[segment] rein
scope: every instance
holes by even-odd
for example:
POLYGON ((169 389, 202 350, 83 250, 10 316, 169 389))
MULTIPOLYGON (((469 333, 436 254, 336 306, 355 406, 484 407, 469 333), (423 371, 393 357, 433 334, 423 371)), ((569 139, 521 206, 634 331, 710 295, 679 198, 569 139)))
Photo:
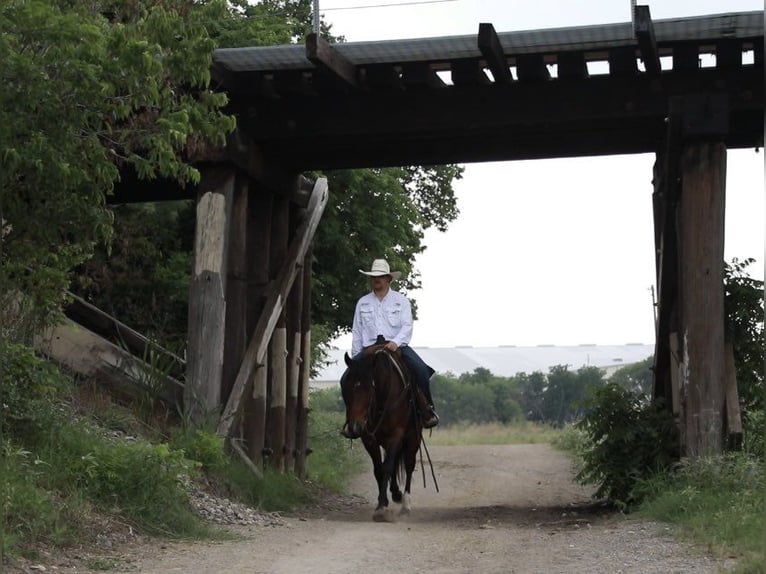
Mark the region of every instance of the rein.
MULTIPOLYGON (((380 349, 374 352, 377 355, 383 353, 394 366, 402 382, 403 386, 402 391, 398 398, 392 403, 384 407, 373 429, 368 434, 375 435, 388 414, 400 405, 401 401, 407 397, 409 388, 409 384, 402 371, 400 366, 391 354, 382 349, 380 349)), ((375 405, 375 401, 371 401, 369 408, 370 419, 371 421, 375 405)), ((372 384, 375 388, 375 381, 373 378, 372 384)))

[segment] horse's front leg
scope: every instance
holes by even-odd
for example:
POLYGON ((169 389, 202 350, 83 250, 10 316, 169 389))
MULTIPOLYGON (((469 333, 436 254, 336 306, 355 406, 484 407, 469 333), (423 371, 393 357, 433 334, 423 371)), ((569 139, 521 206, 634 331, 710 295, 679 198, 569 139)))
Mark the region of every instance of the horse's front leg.
POLYGON ((380 447, 374 440, 365 437, 363 440, 364 445, 369 454, 372 461, 374 474, 378 487, 378 504, 376 508, 376 512, 383 510, 388 506, 388 500, 386 491, 388 480, 386 475, 380 447))

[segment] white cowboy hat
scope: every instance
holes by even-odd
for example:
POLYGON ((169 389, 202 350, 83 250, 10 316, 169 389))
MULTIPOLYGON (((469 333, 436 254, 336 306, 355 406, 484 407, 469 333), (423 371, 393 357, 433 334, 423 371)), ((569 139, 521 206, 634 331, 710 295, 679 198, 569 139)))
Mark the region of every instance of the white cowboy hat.
POLYGON ((358 270, 362 273, 368 276, 375 277, 390 275, 395 280, 401 278, 401 272, 397 271, 391 271, 388 262, 384 259, 375 259, 372 264, 370 271, 358 270))

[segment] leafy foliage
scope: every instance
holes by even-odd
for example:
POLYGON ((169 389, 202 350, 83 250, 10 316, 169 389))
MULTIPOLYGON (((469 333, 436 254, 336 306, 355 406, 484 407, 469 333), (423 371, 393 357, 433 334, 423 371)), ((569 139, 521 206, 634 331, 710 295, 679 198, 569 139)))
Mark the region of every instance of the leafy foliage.
POLYGON ((764 337, 764 286, 763 281, 756 280, 747 275, 746 268, 755 261, 751 258, 740 261, 735 258, 731 264, 724 263, 725 298, 725 322, 727 339, 733 343, 738 388, 740 400, 745 409, 764 410, 764 357, 766 357, 766 341, 764 337))
POLYGON ((573 426, 586 434, 587 445, 581 453, 583 464, 577 477, 582 483, 599 485, 594 497, 606 497, 623 509, 640 501, 640 494, 635 489, 637 482, 669 468, 679 457, 679 439, 677 423, 660 402, 647 403, 618 384, 608 383, 602 387, 594 389, 583 418, 573 426))
MULTIPOLYGON (((452 182, 462 176, 462 168, 452 165, 443 166, 352 170, 327 173, 330 195, 314 245, 314 285, 312 293, 312 322, 326 325, 332 337, 350 330, 356 302, 360 295, 369 289, 365 278, 357 271, 376 258, 385 257, 393 268, 404 272, 398 285, 404 292, 420 287, 419 277, 414 267, 414 258, 426 248, 422 244, 424 231, 433 226, 442 229, 458 215, 452 182)), ((417 312, 417 302, 413 301, 414 311, 417 312)))
POLYGON ((188 150, 207 145, 220 145, 235 121, 221 111, 227 96, 208 90, 214 43, 201 23, 205 10, 195 10, 185 1, 110 3, 103 13, 97 3, 63 0, 6 1, 0 14, 0 59, 3 63, 3 87, 0 103, 0 295, 30 299, 34 304, 23 309, 33 314, 35 323, 51 322, 57 315, 73 267, 89 257, 95 243, 110 239, 112 215, 104 204, 122 170, 133 170, 142 178, 167 177, 196 183, 200 174, 188 163, 188 150))

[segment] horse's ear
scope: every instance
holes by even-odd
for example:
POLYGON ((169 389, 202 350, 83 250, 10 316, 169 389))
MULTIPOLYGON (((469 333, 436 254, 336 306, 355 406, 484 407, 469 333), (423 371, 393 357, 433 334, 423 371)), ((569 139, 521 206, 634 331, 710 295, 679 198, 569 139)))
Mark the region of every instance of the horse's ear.
POLYGON ((344 358, 345 364, 349 367, 350 367, 352 363, 352 359, 349 356, 347 352, 344 353, 344 358))

